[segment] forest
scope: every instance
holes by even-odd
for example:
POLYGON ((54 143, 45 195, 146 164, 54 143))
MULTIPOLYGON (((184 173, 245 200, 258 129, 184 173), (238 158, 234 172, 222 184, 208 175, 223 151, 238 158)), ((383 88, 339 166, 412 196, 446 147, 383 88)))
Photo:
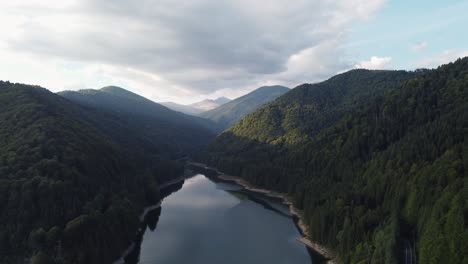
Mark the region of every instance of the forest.
MULTIPOLYGON (((172 139, 182 138, 186 148, 168 148, 149 138, 147 134, 137 133, 137 123, 130 123, 125 115, 80 105, 40 87, 0 81, 0 263, 21 263, 30 258, 32 264, 87 263, 112 263, 134 238, 141 224, 138 218, 144 206, 155 204, 160 200, 159 184, 183 174, 183 163, 171 159, 193 148, 197 143, 175 133, 172 139)), ((194 124, 189 124, 185 126, 200 131, 205 130, 194 124)), ((175 125, 171 129, 181 129, 175 125)), ((153 133, 150 127, 147 133, 153 133)), ((168 127, 167 134, 171 133, 168 127)))
POLYGON ((216 138, 197 158, 227 173, 240 176, 259 186, 287 193, 294 198, 295 205, 301 209, 310 228, 308 236, 312 239, 334 250, 342 263, 400 263, 405 246, 415 247, 417 263, 468 263, 468 161, 468 57, 432 70, 419 70, 414 72, 353 70, 336 76, 322 83, 302 85, 244 118, 216 138))

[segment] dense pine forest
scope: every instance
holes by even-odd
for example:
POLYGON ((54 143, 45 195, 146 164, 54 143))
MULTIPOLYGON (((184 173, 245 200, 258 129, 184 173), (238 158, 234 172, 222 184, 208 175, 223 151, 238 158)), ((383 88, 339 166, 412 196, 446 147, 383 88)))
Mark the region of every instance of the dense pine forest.
POLYGON ((244 118, 215 139, 199 159, 228 173, 243 177, 256 185, 288 193, 293 197, 297 207, 301 208, 310 227, 309 238, 333 249, 342 263, 399 263, 406 247, 416 248, 417 263, 468 263, 468 157, 468 57, 432 70, 421 70, 414 72, 353 70, 317 84, 303 84, 244 118))
POLYGON ((130 122, 126 114, 76 104, 43 88, 0 81, 0 263, 22 263, 32 255, 31 263, 112 263, 135 237, 136 231, 140 227, 139 216, 144 206, 157 203, 160 199, 159 184, 182 175, 184 165, 172 159, 193 150, 201 142, 209 140, 212 134, 199 124, 187 122, 152 130, 150 123, 143 134, 140 130, 141 121, 148 118, 133 115, 134 122, 130 122), (195 140, 175 132, 182 129, 198 131, 201 138, 195 140), (160 139, 152 139, 149 135, 163 132, 172 137, 162 144, 160 139), (185 143, 176 147, 168 145, 177 141, 185 143))

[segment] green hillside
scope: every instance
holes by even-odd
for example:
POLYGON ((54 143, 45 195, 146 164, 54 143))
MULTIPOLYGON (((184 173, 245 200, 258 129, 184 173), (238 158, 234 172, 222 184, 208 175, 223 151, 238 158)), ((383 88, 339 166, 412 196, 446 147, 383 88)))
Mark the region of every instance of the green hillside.
POLYGON ((140 224, 138 218, 143 206, 156 203, 159 199, 158 183, 181 174, 181 165, 171 161, 157 149, 146 148, 144 140, 130 133, 133 129, 112 116, 81 107, 64 98, 39 87, 0 81, 0 263, 24 263, 24 256, 34 255, 32 263, 111 263, 133 238, 140 224), (120 144, 119 140, 133 144, 120 144))
POLYGON ((253 112, 260 107, 272 101, 278 97, 289 91, 289 88, 282 86, 263 86, 245 95, 228 102, 214 109, 201 113, 200 116, 211 120, 216 123, 218 131, 222 131, 231 126, 246 115, 253 112))
POLYGON ((295 204, 304 210, 305 217, 310 226, 309 234, 312 239, 334 249, 343 263, 399 263, 406 246, 416 247, 418 263, 468 263, 468 220, 468 71, 468 57, 434 70, 415 73, 384 71, 355 70, 339 75, 319 84, 299 86, 270 104, 247 116, 213 141, 204 160, 224 171, 241 176, 260 186, 287 192, 294 197, 295 204))

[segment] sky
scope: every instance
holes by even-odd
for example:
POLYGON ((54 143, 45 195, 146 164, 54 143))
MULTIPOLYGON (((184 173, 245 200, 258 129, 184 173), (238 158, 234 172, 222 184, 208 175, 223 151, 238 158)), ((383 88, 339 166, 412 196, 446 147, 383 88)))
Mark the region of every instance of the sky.
POLYGON ((466 31, 468 0, 421 1, 382 0, 141 0, 18 0, 0 2, 0 80, 40 85, 54 92, 117 85, 158 102, 171 101, 185 104, 221 96, 235 98, 264 85, 284 85, 292 88, 300 84, 319 82, 339 73, 355 68, 380 69, 403 69, 432 68, 468 55, 468 35, 466 31))

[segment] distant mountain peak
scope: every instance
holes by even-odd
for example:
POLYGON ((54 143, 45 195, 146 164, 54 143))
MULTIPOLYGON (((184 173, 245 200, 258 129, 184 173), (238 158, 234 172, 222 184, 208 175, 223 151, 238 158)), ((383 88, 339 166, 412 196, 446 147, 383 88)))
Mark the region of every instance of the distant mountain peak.
POLYGON ((231 100, 225 97, 218 97, 220 98, 212 99, 206 99, 199 102, 193 103, 187 106, 197 109, 199 112, 199 113, 213 109, 222 105, 230 101, 231 100))
POLYGON ((227 128, 246 115, 254 111, 265 104, 274 100, 290 90, 289 88, 282 86, 277 85, 273 86, 263 86, 247 94, 219 106, 203 113, 199 116, 212 120, 217 124, 220 131, 227 128))
POLYGON ((232 100, 228 98, 223 96, 224 97, 219 97, 213 100, 215 102, 221 105, 222 104, 223 104, 227 103, 231 101, 232 100))

